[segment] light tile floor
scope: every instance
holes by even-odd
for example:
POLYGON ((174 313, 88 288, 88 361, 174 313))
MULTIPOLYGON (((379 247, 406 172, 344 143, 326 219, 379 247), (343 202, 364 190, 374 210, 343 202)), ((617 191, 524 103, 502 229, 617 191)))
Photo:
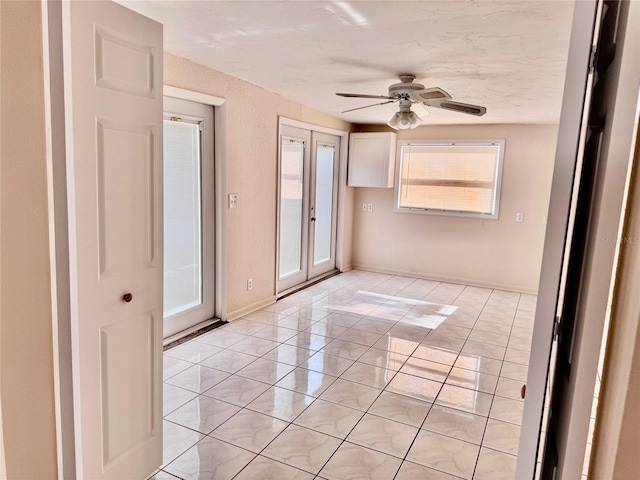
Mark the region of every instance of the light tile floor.
POLYGON ((254 479, 400 480, 429 479, 513 479, 523 405, 519 390, 526 378, 535 302, 533 295, 352 270, 294 294, 273 305, 196 338, 165 352, 164 383, 164 464, 155 479, 254 479))

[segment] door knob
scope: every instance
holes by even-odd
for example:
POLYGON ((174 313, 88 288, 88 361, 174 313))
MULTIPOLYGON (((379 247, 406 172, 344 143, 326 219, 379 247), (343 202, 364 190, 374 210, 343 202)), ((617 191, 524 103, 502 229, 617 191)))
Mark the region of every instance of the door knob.
POLYGON ((128 303, 132 301, 133 297, 134 296, 130 293, 125 293, 122 298, 125 303, 128 303))

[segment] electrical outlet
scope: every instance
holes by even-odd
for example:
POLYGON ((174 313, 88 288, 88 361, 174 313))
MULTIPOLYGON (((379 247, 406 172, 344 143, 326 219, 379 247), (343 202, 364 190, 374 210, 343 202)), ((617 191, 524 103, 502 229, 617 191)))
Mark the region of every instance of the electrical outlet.
POLYGON ((236 208, 237 206, 238 199, 238 195, 236 194, 229 194, 229 208, 236 208))
POLYGON ((373 204, 371 203, 370 202, 367 206, 367 210, 368 212, 372 212, 373 210, 373 204))
POLYGON ((252 290, 253 286, 253 284, 252 279, 248 279, 247 282, 247 290, 250 291, 252 290))
POLYGON ((523 221, 523 213, 519 212, 517 213, 516 214, 516 222, 518 223, 522 223, 523 221))
POLYGON ((365 212, 367 211, 367 205, 368 204, 364 203, 362 205, 362 211, 365 212))

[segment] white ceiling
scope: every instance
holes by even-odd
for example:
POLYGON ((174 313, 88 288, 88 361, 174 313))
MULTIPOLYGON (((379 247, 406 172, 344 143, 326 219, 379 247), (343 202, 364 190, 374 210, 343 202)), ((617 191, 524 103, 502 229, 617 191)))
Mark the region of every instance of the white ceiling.
POLYGON ((337 97, 334 92, 386 95, 388 86, 399 81, 397 75, 409 72, 427 87, 438 86, 450 93, 455 100, 487 106, 488 112, 482 118, 431 108, 427 117, 421 106, 415 110, 427 124, 497 123, 558 123, 574 2, 567 0, 536 1, 472 0, 389 1, 221 1, 119 0, 122 4, 164 24, 165 48, 168 52, 244 80, 295 101, 355 123, 385 123, 398 108, 393 104, 341 114, 343 110, 371 104, 377 100, 337 97))

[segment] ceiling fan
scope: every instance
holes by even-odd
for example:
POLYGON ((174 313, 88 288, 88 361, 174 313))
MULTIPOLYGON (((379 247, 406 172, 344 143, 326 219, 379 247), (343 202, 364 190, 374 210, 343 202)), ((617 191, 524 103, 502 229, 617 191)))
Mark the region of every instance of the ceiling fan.
POLYGON ((426 88, 421 84, 412 82, 416 79, 414 75, 407 74, 399 76, 401 83, 392 84, 388 90, 388 95, 377 95, 342 93, 336 93, 336 95, 344 97, 384 99, 388 101, 342 111, 344 113, 399 101, 399 110, 387 124, 394 129, 413 129, 422 123, 422 119, 415 113, 411 111, 411 104, 417 103, 427 106, 478 116, 482 116, 487 112, 485 107, 453 101, 448 93, 437 87, 426 88))

